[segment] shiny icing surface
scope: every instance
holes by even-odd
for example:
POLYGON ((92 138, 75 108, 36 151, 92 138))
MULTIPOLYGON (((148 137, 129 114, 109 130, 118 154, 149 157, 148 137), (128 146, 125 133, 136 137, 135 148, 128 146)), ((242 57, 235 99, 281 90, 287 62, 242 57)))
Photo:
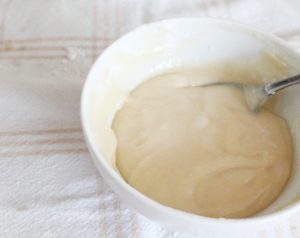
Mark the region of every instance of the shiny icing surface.
MULTIPOLYGON (((257 113, 253 113, 248 107, 242 91, 232 87, 221 86, 215 87, 199 87, 204 82, 229 81, 228 74, 221 72, 216 75, 200 69, 185 69, 160 75, 147 80, 137 87, 129 96, 121 109, 116 115, 112 126, 117 138, 116 164, 120 172, 127 182, 141 192, 164 205, 204 216, 215 217, 238 218, 251 216, 262 210, 272 203, 279 195, 285 186, 291 174, 293 151, 291 136, 285 120, 274 112, 272 102, 268 104, 257 113)), ((240 77, 234 79, 239 82, 240 77)))

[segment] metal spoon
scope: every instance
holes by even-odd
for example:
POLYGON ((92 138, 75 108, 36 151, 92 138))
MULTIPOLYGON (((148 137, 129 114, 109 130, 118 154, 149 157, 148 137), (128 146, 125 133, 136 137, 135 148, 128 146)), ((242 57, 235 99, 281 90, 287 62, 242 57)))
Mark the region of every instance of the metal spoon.
POLYGON ((258 85, 244 84, 232 82, 219 82, 202 85, 202 87, 222 85, 227 86, 233 86, 238 88, 242 90, 244 94, 247 103, 250 109, 255 112, 259 110, 266 102, 270 96, 274 95, 277 92, 287 87, 292 86, 298 84, 300 84, 300 74, 285 79, 264 85, 258 85))

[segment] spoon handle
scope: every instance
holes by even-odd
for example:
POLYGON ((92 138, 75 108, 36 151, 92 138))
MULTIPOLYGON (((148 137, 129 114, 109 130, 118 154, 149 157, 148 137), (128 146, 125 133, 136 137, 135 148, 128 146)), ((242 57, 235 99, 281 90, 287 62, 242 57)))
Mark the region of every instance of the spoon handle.
POLYGON ((276 93, 278 91, 285 88, 293 85, 300 84, 300 74, 296 75, 292 77, 289 77, 289 78, 274 82, 274 83, 267 84, 264 88, 264 89, 267 94, 268 95, 272 95, 276 93))

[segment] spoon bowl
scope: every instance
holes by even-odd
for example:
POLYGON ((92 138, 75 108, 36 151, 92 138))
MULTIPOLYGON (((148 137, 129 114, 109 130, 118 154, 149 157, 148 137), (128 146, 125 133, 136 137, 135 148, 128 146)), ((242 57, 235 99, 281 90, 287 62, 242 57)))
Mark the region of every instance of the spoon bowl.
POLYGON ((295 85, 300 84, 300 74, 299 74, 292 77, 264 85, 242 84, 243 83, 229 82, 216 82, 203 85, 201 85, 202 87, 215 86, 226 86, 235 87, 243 91, 244 96, 248 106, 253 112, 256 112, 266 103, 270 96, 274 95, 277 92, 285 88, 295 85))

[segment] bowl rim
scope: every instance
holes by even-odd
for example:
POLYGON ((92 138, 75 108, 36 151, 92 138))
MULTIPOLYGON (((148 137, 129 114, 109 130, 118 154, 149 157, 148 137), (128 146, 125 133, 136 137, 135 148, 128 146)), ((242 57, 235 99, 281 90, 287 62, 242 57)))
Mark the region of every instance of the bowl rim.
POLYGON ((81 93, 80 108, 80 115, 83 132, 88 149, 92 158, 98 161, 106 172, 110 174, 113 179, 133 196, 142 201, 144 205, 163 213, 168 217, 172 217, 175 219, 179 219, 202 222, 209 224, 221 223, 227 225, 235 225, 239 224, 246 225, 253 225, 253 224, 273 222, 275 220, 287 218, 299 211, 300 211, 300 201, 296 201, 289 205, 271 213, 262 215, 258 217, 234 218, 219 218, 207 217, 190 213, 166 206, 146 196, 127 183, 120 176, 103 158, 103 155, 98 150, 94 149, 95 145, 92 140, 91 134, 88 129, 86 111, 87 89, 89 86, 89 82, 94 80, 93 73, 97 67, 101 67, 101 61, 104 55, 108 54, 111 48, 117 44, 125 38, 141 28, 163 23, 165 22, 182 21, 202 21, 209 25, 222 24, 226 24, 236 28, 257 34, 275 43, 285 50, 291 52, 300 58, 297 53, 286 44, 286 42, 275 35, 267 32, 255 29, 247 25, 231 20, 221 18, 207 17, 178 17, 174 18, 170 18, 143 24, 130 31, 113 42, 100 54, 92 66, 87 76, 81 93))

